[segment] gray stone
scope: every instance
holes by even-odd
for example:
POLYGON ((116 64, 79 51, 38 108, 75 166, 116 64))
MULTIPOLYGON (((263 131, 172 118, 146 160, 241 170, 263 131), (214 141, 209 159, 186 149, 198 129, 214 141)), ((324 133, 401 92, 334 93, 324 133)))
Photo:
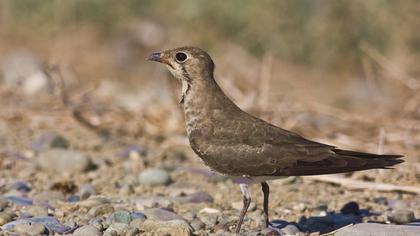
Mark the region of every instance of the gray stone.
POLYGON ((87 199, 91 196, 96 195, 96 191, 95 187, 91 184, 85 184, 80 187, 78 194, 79 195, 81 200, 83 200, 87 199))
POLYGON ((151 168, 153 169, 148 169, 139 174, 139 180, 140 184, 156 186, 157 185, 166 185, 170 183, 171 182, 171 178, 168 172, 163 169, 157 168, 151 168))
POLYGON ((20 87, 24 92, 28 94, 32 94, 40 92, 48 92, 51 85, 49 81, 48 77, 44 71, 42 64, 40 59, 34 55, 31 51, 21 49, 13 52, 8 55, 2 60, 1 69, 3 79, 4 83, 10 86, 20 87))
POLYGON ((82 173, 89 169, 92 166, 90 158, 83 154, 79 152, 72 150, 56 149, 52 149, 45 152, 41 153, 38 159, 38 164, 44 171, 60 173, 82 173))
POLYGON ((42 135, 34 140, 32 144, 32 149, 37 152, 45 151, 47 150, 56 148, 61 149, 66 149, 69 147, 69 143, 65 138, 58 134, 54 133, 48 133, 42 135))
POLYGON ((390 225, 374 223, 361 223, 351 226, 345 227, 341 229, 334 233, 334 236, 366 236, 370 235, 379 236, 416 236, 420 235, 420 227, 415 226, 399 225, 390 225))
POLYGON ((119 211, 112 213, 110 217, 110 221, 113 223, 115 223, 115 222, 128 224, 132 221, 132 217, 130 212, 126 211, 119 211))
POLYGON ((105 204, 97 206, 91 208, 88 213, 90 213, 88 214, 95 217, 98 216, 112 213, 114 211, 114 207, 112 205, 108 204, 105 204))
POLYGON ((48 212, 47 208, 37 205, 31 205, 29 206, 25 206, 22 211, 26 214, 32 216, 38 217, 39 216, 48 216, 48 212))
POLYGON ((97 228, 91 225, 86 225, 79 228, 74 231, 73 236, 101 236, 102 234, 97 228))
POLYGON ((147 219, 164 221, 175 220, 183 220, 185 219, 181 216, 173 212, 166 210, 158 208, 150 208, 152 209, 147 209, 140 212, 146 215, 147 219))
POLYGON ((395 211, 388 212, 387 215, 387 220, 388 220, 393 223, 400 224, 404 224, 412 222, 415 219, 414 212, 413 212, 409 210, 393 210, 395 211))
POLYGON ((143 228, 143 224, 146 219, 138 218, 139 219, 135 219, 131 221, 129 225, 130 225, 130 227, 134 228, 141 229, 143 228))
POLYGON ((210 228, 215 226, 216 225, 218 220, 219 214, 209 214, 205 213, 203 214, 199 214, 199 217, 202 222, 208 227, 210 228))
POLYGON ((120 223, 116 222, 117 223, 112 223, 107 229, 104 233, 104 235, 112 235, 114 234, 113 231, 117 233, 117 235, 125 235, 127 232, 129 228, 129 225, 124 223, 120 223))
POLYGON ((37 223, 32 223, 34 224, 28 223, 20 223, 15 226, 13 230, 17 233, 19 234, 28 235, 41 235, 45 232, 45 228, 43 224, 37 223))
POLYGON ((9 201, 6 199, 0 198, 0 211, 2 211, 8 207, 9 205, 9 201))
POLYGON ((140 231, 138 228, 129 227, 127 231, 125 236, 134 236, 139 235, 140 231))
POLYGON ((15 214, 11 213, 4 212, 0 212, 0 226, 1 226, 7 223, 12 221, 16 216, 15 214))
POLYGON ((146 232, 150 232, 159 235, 166 235, 168 234, 172 236, 186 236, 193 235, 193 228, 184 220, 175 220, 163 221, 153 220, 147 219, 143 224, 143 230, 146 232))
POLYGON ((192 228, 196 231, 198 231, 204 228, 205 226, 205 225, 200 219, 196 218, 197 219, 193 219, 190 224, 192 228))
POLYGON ((91 208, 99 205, 106 204, 110 203, 110 200, 104 197, 93 197, 77 203, 79 207, 86 208, 91 208))

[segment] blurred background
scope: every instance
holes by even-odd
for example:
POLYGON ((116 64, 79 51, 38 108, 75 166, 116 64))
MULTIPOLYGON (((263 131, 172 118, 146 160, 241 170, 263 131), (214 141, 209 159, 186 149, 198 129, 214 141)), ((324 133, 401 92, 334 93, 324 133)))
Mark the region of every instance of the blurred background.
MULTIPOLYGON (((2 99, 4 116, 17 120, 13 113, 27 113, 29 108, 41 116, 51 116, 50 112, 73 110, 73 116, 89 129, 98 129, 106 133, 120 133, 140 139, 147 135, 168 136, 184 134, 183 116, 177 103, 180 92, 177 84, 161 65, 147 62, 145 58, 152 52, 185 45, 197 46, 209 51, 215 62, 217 80, 229 95, 244 109, 285 128, 294 130, 313 138, 326 139, 334 144, 349 147, 365 147, 368 151, 410 153, 409 159, 419 160, 420 74, 420 30, 420 2, 411 0, 401 2, 380 0, 372 1, 324 1, 320 0, 276 1, 200 1, 185 0, 177 1, 97 0, 83 1, 25 0, 13 1, 5 0, 0 2, 0 39, 1 85, 5 95, 2 99), (130 128, 118 119, 138 122, 130 128)), ((16 132, 10 142, 14 145, 29 146, 16 132)), ((19 119, 34 122, 31 114, 19 119)), ((27 131, 23 131, 25 139, 27 131)))
MULTIPOLYGON (((176 1, 128 0, 1 0, 0 8, 0 193, 5 196, 18 196, 76 201, 95 195, 115 196, 133 208, 137 204, 126 203, 127 196, 183 196, 179 186, 189 186, 212 193, 217 189, 213 207, 233 210, 225 200, 227 195, 240 202, 240 194, 230 190, 235 186, 222 178, 210 183, 207 178, 195 178, 196 169, 186 173, 178 171, 204 166, 190 149, 185 134, 183 112, 179 103, 181 88, 162 65, 144 60, 150 53, 186 45, 197 46, 209 52, 216 64, 216 79, 223 89, 242 109, 284 128, 297 132, 306 137, 345 148, 376 153, 404 154, 406 162, 392 171, 374 170, 350 174, 345 177, 371 182, 382 182, 400 185, 420 186, 420 1, 360 0, 347 1, 305 0, 278 1, 274 0, 249 1, 245 0, 180 0, 176 1), (139 173, 154 167, 163 168, 165 175, 161 186, 150 188, 137 177, 139 173), (18 192, 15 186, 27 186, 25 192, 18 192)), ((273 188, 275 207, 308 201, 307 196, 318 196, 335 208, 346 201, 356 201, 364 207, 386 207, 372 204, 370 192, 337 192, 339 188, 305 184, 298 181, 296 186, 303 186, 301 198, 290 197, 296 190, 273 188), (337 194, 344 195, 339 199, 328 199, 337 194)), ((89 219, 79 218, 86 213, 69 210, 61 205, 52 214, 62 222, 72 220, 83 226, 89 219)), ((277 211, 277 218, 297 221, 302 213, 290 214, 277 211)), ((416 195, 389 194, 384 196, 390 199, 415 199, 416 195)), ((319 204, 319 199, 311 199, 310 205, 319 204)), ((236 211, 232 210, 232 223, 236 220, 236 211)), ((176 206, 176 210, 182 211, 190 208, 176 206)))

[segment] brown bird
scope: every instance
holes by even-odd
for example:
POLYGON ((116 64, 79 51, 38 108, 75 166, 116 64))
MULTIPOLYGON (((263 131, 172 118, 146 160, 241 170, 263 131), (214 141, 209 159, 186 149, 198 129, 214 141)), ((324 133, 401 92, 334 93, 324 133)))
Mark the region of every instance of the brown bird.
MULTIPOLYGON (((213 170, 229 177, 246 179, 252 182, 261 183, 264 200, 263 204, 265 225, 267 228, 270 224, 268 214, 269 186, 266 181, 287 176, 297 176, 331 174, 378 168, 386 169, 402 162, 401 155, 380 155, 339 149, 333 146, 309 140, 295 133, 282 129, 249 114, 242 110, 226 96, 213 77, 215 66, 209 54, 197 47, 182 47, 151 54, 147 60, 164 63, 172 74, 182 83, 182 96, 181 103, 185 113, 186 129, 191 147, 207 166, 213 170)), ((240 186, 243 196, 243 207, 236 228, 238 234, 251 201, 248 184, 244 182, 240 186)))

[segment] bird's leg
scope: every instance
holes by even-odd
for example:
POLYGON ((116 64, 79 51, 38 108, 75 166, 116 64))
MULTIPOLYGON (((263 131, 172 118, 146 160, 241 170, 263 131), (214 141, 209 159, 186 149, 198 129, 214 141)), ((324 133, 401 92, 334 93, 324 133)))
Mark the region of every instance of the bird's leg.
POLYGON ((263 204, 264 216, 265 226, 266 228, 270 226, 268 211, 269 193, 269 184, 268 186, 267 182, 262 182, 261 185, 264 197, 263 204))
POLYGON ((239 221, 236 227, 236 233, 239 233, 240 231, 241 226, 244 220, 245 215, 248 209, 251 202, 251 196, 247 184, 240 184, 241 191, 243 195, 243 207, 242 209, 239 217, 239 221))

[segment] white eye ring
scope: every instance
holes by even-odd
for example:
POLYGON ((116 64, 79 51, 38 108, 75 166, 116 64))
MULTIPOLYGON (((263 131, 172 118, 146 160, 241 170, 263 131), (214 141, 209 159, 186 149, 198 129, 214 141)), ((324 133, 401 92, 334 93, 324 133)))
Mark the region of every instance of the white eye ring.
POLYGON ((185 62, 188 58, 187 54, 183 52, 178 52, 175 54, 175 58, 178 63, 182 63, 185 62))

